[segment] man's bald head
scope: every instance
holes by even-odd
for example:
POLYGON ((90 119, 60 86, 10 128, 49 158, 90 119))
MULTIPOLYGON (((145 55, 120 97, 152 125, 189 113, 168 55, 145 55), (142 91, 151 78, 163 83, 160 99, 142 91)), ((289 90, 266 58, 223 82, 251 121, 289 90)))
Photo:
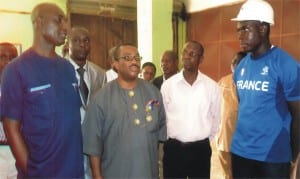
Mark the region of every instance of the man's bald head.
POLYGON ((31 15, 31 19, 32 23, 34 23, 38 17, 43 17, 49 13, 50 12, 57 11, 57 10, 61 11, 61 14, 65 14, 64 13, 56 4, 52 3, 41 3, 34 7, 34 9, 32 11, 31 15))

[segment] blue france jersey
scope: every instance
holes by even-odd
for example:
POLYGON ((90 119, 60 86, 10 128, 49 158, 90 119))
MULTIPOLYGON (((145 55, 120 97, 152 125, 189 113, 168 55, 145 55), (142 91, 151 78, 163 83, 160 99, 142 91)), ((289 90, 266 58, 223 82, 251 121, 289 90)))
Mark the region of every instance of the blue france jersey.
POLYGON ((274 47, 265 54, 255 59, 248 54, 241 62, 235 70, 234 79, 237 87, 239 102, 239 109, 237 125, 231 147, 231 152, 245 158, 261 161, 278 163, 279 162, 287 162, 291 160, 290 131, 291 119, 291 115, 288 109, 287 101, 293 101, 300 100, 300 78, 299 63, 280 48, 274 47))

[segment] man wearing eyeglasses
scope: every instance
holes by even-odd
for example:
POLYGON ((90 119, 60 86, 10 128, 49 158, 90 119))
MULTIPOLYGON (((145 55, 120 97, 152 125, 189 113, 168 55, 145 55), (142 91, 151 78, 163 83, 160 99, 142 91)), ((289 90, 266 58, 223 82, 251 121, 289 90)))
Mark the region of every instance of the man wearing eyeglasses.
POLYGON ((210 141, 217 133, 220 120, 221 94, 217 83, 199 71, 198 67, 203 61, 204 48, 199 42, 193 41, 189 41, 184 46, 182 55, 183 69, 182 71, 174 75, 163 83, 161 89, 167 120, 167 132, 168 139, 164 145, 163 169, 164 177, 167 178, 210 178, 210 166, 211 154, 210 141))
POLYGON ((114 56, 116 57, 115 66, 118 72, 118 78, 110 82, 99 91, 96 94, 88 105, 86 116, 83 126, 84 153, 88 154, 90 158, 92 171, 94 178, 158 178, 158 141, 166 139, 165 113, 161 95, 158 89, 150 83, 138 78, 140 71, 140 65, 141 57, 136 47, 129 44, 123 44, 116 47, 114 56))

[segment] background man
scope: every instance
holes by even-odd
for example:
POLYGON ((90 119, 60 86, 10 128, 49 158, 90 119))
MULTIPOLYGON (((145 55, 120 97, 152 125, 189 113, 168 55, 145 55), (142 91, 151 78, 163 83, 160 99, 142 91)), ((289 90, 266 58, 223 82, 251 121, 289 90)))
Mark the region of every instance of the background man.
POLYGON ((76 72, 76 77, 78 81, 78 86, 80 86, 80 74, 81 76, 80 69, 83 69, 83 81, 88 89, 88 93, 86 97, 82 90, 79 90, 82 101, 81 114, 81 122, 83 122, 85 114, 86 106, 89 101, 91 96, 99 89, 103 87, 106 82, 106 75, 104 70, 100 67, 92 62, 88 60, 88 55, 89 57, 91 47, 90 44, 90 33, 86 28, 82 27, 73 27, 70 32, 68 41, 70 61, 74 68, 76 72))
MULTIPOLYGON (((85 117, 86 107, 94 93, 98 90, 102 88, 106 82, 106 78, 105 71, 101 68, 87 59, 90 53, 90 36, 89 32, 86 28, 80 27, 73 27, 69 34, 68 46, 69 46, 69 59, 74 68, 76 72, 76 77, 78 81, 78 86, 80 86, 79 90, 82 102, 82 105, 80 109, 81 115, 81 122, 82 124, 85 117)), ((91 178, 91 171, 88 158, 87 156, 84 156, 85 178, 91 178)))
POLYGON ((165 178, 210 178, 210 166, 211 154, 210 141, 216 134, 218 130, 220 119, 220 109, 221 97, 220 90, 216 82, 200 72, 198 68, 203 59, 204 49, 200 43, 195 41, 190 41, 184 44, 182 56, 183 68, 181 72, 174 75, 163 83, 161 88, 167 119, 167 131, 168 139, 164 144, 163 171, 165 178))
POLYGON ((230 147, 232 139, 236 124, 238 108, 238 100, 236 96, 236 88, 233 79, 233 73, 235 68, 239 63, 247 54, 243 52, 238 52, 234 57, 231 64, 231 69, 232 73, 221 78, 218 83, 221 89, 222 96, 221 111, 221 121, 219 130, 216 136, 216 143, 217 155, 221 168, 220 168, 224 179, 231 179, 232 177, 231 158, 230 147))
POLYGON ((154 64, 151 62, 145 62, 142 66, 141 74, 141 78, 149 82, 150 82, 154 79, 156 72, 156 68, 155 64, 154 64))
POLYGON ((174 51, 168 50, 166 51, 165 51, 161 57, 160 66, 162 70, 163 74, 162 75, 155 78, 152 83, 159 89, 161 88, 162 83, 170 77, 178 72, 178 55, 174 51))
MULTIPOLYGON (((3 125, 1 119, 0 122, 0 178, 5 178, 10 179, 17 178, 17 170, 15 166, 15 160, 12 153, 10 149, 3 129, 3 125)), ((17 48, 16 48, 13 44, 5 42, 1 42, 3 43, 0 43, 0 79, 1 80, 2 73, 4 68, 10 61, 18 56, 17 48)), ((0 93, 0 101, 1 99, 1 91, 0 93)), ((0 85, 1 85, 1 81, 0 81, 0 85)))
MULTIPOLYGON (((162 70, 163 74, 153 79, 152 83, 160 90, 161 88, 162 83, 170 77, 178 72, 178 55, 174 51, 168 50, 164 52, 161 57, 160 66, 162 70)), ((163 167, 162 163, 163 155, 163 143, 160 143, 159 146, 159 164, 160 176, 163 176, 163 167)))
POLYGON ((115 67, 114 63, 116 60, 114 56, 114 51, 116 48, 117 47, 112 47, 109 51, 109 57, 111 65, 111 68, 110 69, 106 71, 107 82, 109 82, 117 78, 118 75, 117 70, 115 67))

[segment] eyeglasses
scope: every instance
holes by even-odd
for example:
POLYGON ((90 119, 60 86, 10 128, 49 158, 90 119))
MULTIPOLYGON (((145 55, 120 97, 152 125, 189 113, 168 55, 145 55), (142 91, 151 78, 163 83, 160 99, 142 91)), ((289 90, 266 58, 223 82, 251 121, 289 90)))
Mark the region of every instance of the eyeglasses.
POLYGON ((125 56, 120 57, 117 59, 123 59, 128 62, 135 60, 139 62, 143 59, 142 58, 141 56, 133 56, 127 55, 125 56))
POLYGON ((193 51, 189 52, 189 53, 184 51, 182 54, 182 56, 186 56, 186 55, 191 58, 193 58, 197 56, 198 56, 202 55, 193 51))

